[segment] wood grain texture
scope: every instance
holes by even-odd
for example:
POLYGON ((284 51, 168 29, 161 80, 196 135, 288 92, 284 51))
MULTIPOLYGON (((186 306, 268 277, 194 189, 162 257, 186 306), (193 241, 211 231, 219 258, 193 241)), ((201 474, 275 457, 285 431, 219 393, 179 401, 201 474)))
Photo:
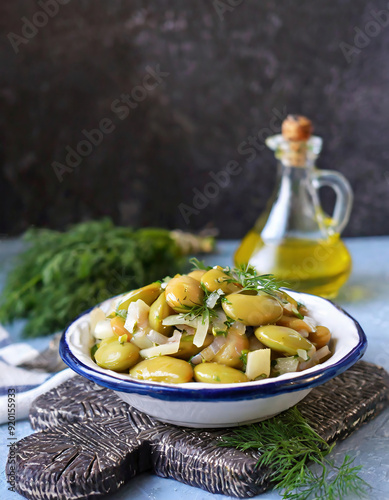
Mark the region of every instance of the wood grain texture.
MULTIPOLYGON (((220 493, 240 498, 255 496, 269 488, 269 470, 255 467, 258 457, 255 451, 243 453, 231 448, 218 447, 219 438, 229 433, 228 429, 207 430, 182 428, 161 423, 126 405, 110 390, 100 387, 81 377, 76 377, 38 398, 33 404, 30 415, 31 424, 38 432, 16 443, 16 490, 29 499, 56 500, 90 499, 114 492, 135 475, 148 470, 162 477, 168 477, 213 493, 220 493)), ((383 369, 365 362, 359 362, 345 373, 312 391, 298 407, 314 428, 329 442, 344 438, 380 412, 388 405, 388 375, 383 369)))

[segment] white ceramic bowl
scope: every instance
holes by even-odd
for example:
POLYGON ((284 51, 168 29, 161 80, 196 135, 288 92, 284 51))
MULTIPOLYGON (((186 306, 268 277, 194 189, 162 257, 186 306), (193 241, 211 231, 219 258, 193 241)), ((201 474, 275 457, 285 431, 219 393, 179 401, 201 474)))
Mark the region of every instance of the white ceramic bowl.
MULTIPOLYGON (((132 380, 127 374, 121 374, 101 368, 91 360, 90 349, 94 342, 89 327, 89 311, 80 316, 65 330, 60 343, 60 354, 65 363, 77 373, 100 385, 113 389, 120 398, 137 409, 162 421, 182 426, 208 428, 236 426, 263 420, 279 413, 293 406, 303 399, 314 387, 320 385, 341 373, 354 364, 365 352, 367 345, 366 336, 358 323, 344 311, 329 301, 313 295, 288 291, 290 295, 307 306, 311 315, 318 323, 329 327, 332 333, 331 349, 333 356, 322 364, 302 372, 285 374, 278 377, 258 381, 233 384, 208 384, 195 382, 183 384, 172 384, 132 380)), ((99 306, 104 310, 108 311, 112 298, 99 306)))

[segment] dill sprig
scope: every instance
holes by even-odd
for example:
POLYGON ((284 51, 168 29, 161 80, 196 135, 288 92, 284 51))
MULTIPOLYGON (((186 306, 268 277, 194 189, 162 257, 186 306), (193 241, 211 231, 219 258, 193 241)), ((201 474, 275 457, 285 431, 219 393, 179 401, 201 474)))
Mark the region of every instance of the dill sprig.
POLYGON ((203 261, 198 260, 196 257, 193 257, 189 259, 189 263, 192 264, 192 270, 200 269, 201 270, 207 270, 205 271, 212 269, 212 267, 210 266, 206 266, 203 261))
POLYGON ((285 287, 289 285, 286 281, 278 279, 273 274, 266 274, 260 275, 251 265, 242 265, 238 267, 234 268, 227 267, 222 270, 230 277, 226 282, 241 284, 243 290, 251 290, 262 291, 274 296, 278 296, 277 293, 281 287, 285 287))
MULTIPOLYGON (((227 266, 222 269, 227 276, 223 281, 227 283, 239 284, 242 288, 242 291, 247 290, 263 291, 271 295, 279 297, 279 292, 280 288, 289 286, 288 282, 277 278, 271 274, 266 274, 260 275, 253 266, 247 265, 241 265, 238 267, 232 267, 227 266)), ((192 258, 188 261, 193 265, 192 269, 195 270, 199 269, 207 271, 213 268, 211 266, 207 266, 196 258, 192 258)))
POLYGON ((217 312, 212 308, 208 307, 207 302, 210 296, 216 292, 211 292, 207 290, 205 286, 201 284, 204 294, 203 300, 201 305, 195 305, 191 307, 187 306, 187 312, 184 313, 184 317, 188 319, 192 320, 200 316, 202 317, 202 323, 204 324, 207 320, 209 321, 213 318, 217 317, 217 312))
POLYGON ((296 407, 277 416, 259 423, 234 429, 233 434, 222 438, 220 445, 234 447, 240 450, 257 449, 260 453, 260 457, 256 466, 268 468, 272 471, 270 478, 276 489, 283 493, 283 498, 289 500, 306 500, 310 499, 333 500, 339 500, 352 493, 361 498, 367 498, 367 490, 369 486, 358 474, 362 466, 352 466, 353 460, 349 456, 345 456, 343 463, 338 467, 327 457, 335 445, 328 445, 312 428, 304 418, 296 407), (318 471, 307 468, 312 462, 318 471))

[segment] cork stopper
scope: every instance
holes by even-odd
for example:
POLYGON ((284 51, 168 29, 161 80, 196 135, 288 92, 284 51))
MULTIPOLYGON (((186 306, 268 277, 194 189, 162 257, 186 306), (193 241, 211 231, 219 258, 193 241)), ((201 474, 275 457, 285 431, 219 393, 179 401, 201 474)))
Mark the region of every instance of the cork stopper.
POLYGON ((285 139, 291 141, 307 141, 311 136, 313 132, 313 128, 312 123, 309 119, 303 116, 297 115, 288 115, 286 119, 282 122, 282 134, 285 139))
POLYGON ((290 166, 302 167, 306 166, 307 160, 307 142, 310 138, 313 132, 312 122, 306 117, 298 115, 288 115, 282 124, 282 137, 289 142, 288 152, 286 153, 284 158, 290 166))

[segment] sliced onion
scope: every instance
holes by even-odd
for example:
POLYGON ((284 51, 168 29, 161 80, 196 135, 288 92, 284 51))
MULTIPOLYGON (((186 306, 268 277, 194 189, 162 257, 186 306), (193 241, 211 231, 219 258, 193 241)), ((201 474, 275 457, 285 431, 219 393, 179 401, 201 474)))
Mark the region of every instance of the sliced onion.
POLYGON ((308 316, 304 316, 304 317, 303 321, 311 328, 311 332, 315 331, 316 329, 317 323, 312 317, 308 316))
POLYGON ((294 306, 289 302, 287 300, 286 304, 281 298, 282 302, 283 309, 289 312, 293 313, 294 306))
POLYGON ((175 330, 172 336, 168 338, 168 342, 173 343, 171 342, 181 341, 182 333, 181 331, 177 330, 175 330))
MULTIPOLYGON (((169 343, 180 342, 182 334, 179 330, 175 330, 172 336, 168 337, 152 329, 146 334, 147 339, 151 341, 153 344, 162 345, 169 343)), ((147 346, 150 347, 152 346, 147 346)))
POLYGON ((91 312, 89 316, 90 328, 90 332, 94 333, 97 323, 106 319, 106 316, 102 309, 98 307, 95 307, 91 312))
POLYGON ((198 318, 191 319, 185 318, 185 315, 181 314, 176 314, 178 315, 173 315, 169 316, 162 321, 162 325, 166 326, 187 325, 192 327, 197 328, 198 324, 198 318))
POLYGON ((199 364, 203 362, 203 358, 201 354, 201 353, 196 354, 198 355, 193 356, 190 360, 190 362, 194 365, 195 365, 199 364))
POLYGON ((330 352, 328 345, 325 345, 325 346, 316 351, 315 355, 314 355, 318 361, 330 354, 331 354, 331 350, 330 352))
POLYGON ((247 355, 246 376, 251 380, 256 380, 260 377, 269 377, 271 369, 271 349, 266 348, 264 349, 260 349, 253 351, 248 352, 247 355))
POLYGON ((160 345, 167 343, 169 341, 169 337, 166 336, 160 333, 155 330, 151 329, 150 332, 146 335, 149 340, 154 343, 160 345))
POLYGON ((246 327, 243 323, 236 321, 234 321, 230 327, 229 330, 231 330, 235 332, 240 335, 244 335, 246 331, 246 327))
POLYGON ((213 353, 215 355, 220 351, 221 347, 223 347, 227 341, 227 338, 223 336, 217 336, 213 342, 205 349, 202 351, 205 351, 206 349, 210 349, 213 353))
POLYGON ((209 346, 204 349, 198 354, 191 359, 191 363, 196 365, 204 361, 208 362, 212 360, 215 356, 221 349, 227 340, 224 336, 218 336, 209 346))
POLYGON ((215 335, 223 334, 223 335, 227 334, 228 329, 226 323, 227 319, 226 315, 222 309, 214 311, 216 312, 216 317, 212 319, 211 325, 212 327, 212 333, 215 335))
POLYGON ((293 356, 288 356, 290 357, 278 358, 277 357, 276 364, 274 370, 280 374, 281 375, 287 373, 296 372, 298 368, 299 364, 299 359, 293 356))
POLYGON ((193 339, 193 344, 197 347, 201 347, 204 343, 206 336, 208 332, 209 324, 209 316, 208 316, 204 318, 200 317, 196 318, 198 320, 197 323, 197 329, 195 335, 193 339))
POLYGON ((105 320, 99 321, 97 322, 93 333, 94 337, 101 340, 107 338, 114 336, 114 333, 111 326, 109 318, 108 320, 103 319, 105 320))
POLYGON ((213 309, 215 306, 220 297, 224 295, 224 292, 220 289, 218 289, 210 294, 206 301, 206 305, 209 309, 213 309))
POLYGON ((131 333, 135 331, 136 327, 145 327, 148 323, 148 318, 150 307, 145 302, 140 299, 129 304, 127 317, 124 326, 125 329, 131 333))
POLYGON ((146 349, 153 346, 153 342, 147 337, 147 330, 143 331, 140 331, 133 335, 132 339, 131 337, 131 342, 135 345, 140 349, 146 349))
POLYGON ((154 346, 150 348, 141 350, 140 353, 141 356, 146 359, 157 356, 164 355, 174 354, 179 351, 179 346, 180 342, 178 340, 177 342, 167 343, 163 345, 158 346, 154 346))
POLYGON ((182 325, 175 325, 175 329, 176 328, 181 331, 185 331, 187 335, 192 335, 194 336, 196 332, 195 328, 191 327, 190 326, 181 324, 182 325))
POLYGON ((310 358, 307 362, 301 363, 299 365, 299 371, 306 370, 304 369, 310 368, 320 363, 321 359, 322 359, 332 353, 329 351, 328 345, 327 345, 314 352, 310 355, 311 350, 307 353, 310 358))

